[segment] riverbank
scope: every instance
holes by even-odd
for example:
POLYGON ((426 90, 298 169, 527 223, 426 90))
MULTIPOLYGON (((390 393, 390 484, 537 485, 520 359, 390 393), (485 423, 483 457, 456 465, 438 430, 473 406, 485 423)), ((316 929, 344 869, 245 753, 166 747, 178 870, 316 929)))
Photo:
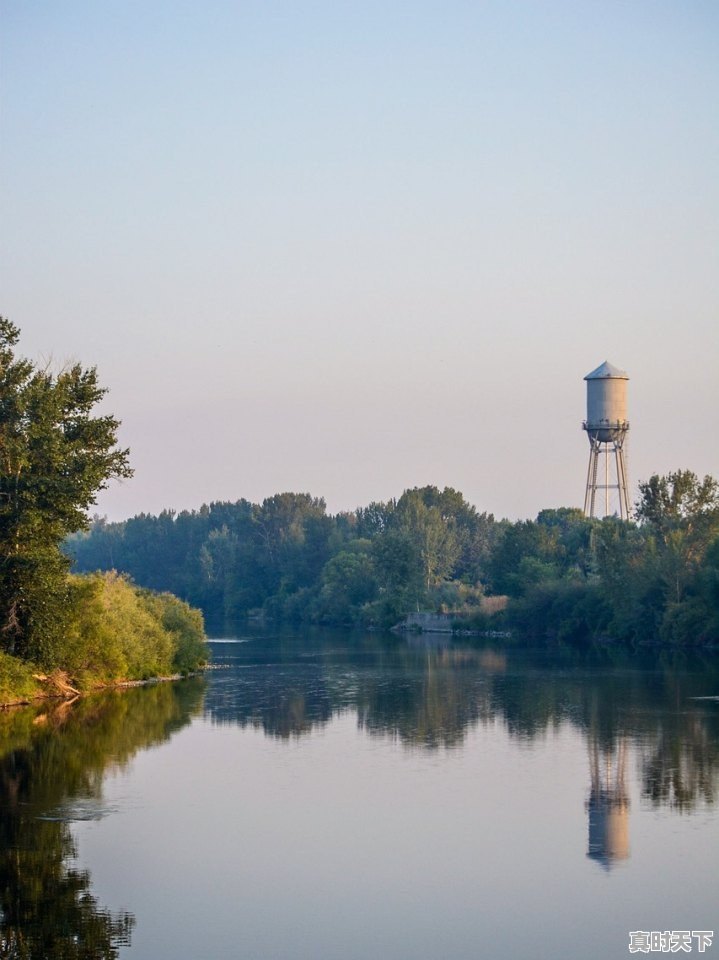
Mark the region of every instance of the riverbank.
POLYGON ((54 638, 45 657, 27 658, 0 651, 0 705, 16 705, 46 699, 69 699, 97 689, 176 678, 198 671, 208 662, 209 652, 202 613, 170 594, 154 592, 137 587, 118 574, 111 573, 69 577, 67 611, 62 633, 54 638))
MULTIPOLYGON (((179 681, 187 678, 200 676, 208 666, 204 666, 190 672, 151 677, 145 679, 100 681, 84 689, 78 689, 71 684, 66 674, 62 671, 54 671, 51 675, 33 674, 30 680, 35 684, 34 692, 21 694, 10 695, 10 699, 5 699, 8 695, 0 692, 0 711, 18 707, 42 703, 48 701, 73 701, 81 697, 104 690, 138 687, 179 681)), ((5 689, 0 685, 0 690, 5 689)))

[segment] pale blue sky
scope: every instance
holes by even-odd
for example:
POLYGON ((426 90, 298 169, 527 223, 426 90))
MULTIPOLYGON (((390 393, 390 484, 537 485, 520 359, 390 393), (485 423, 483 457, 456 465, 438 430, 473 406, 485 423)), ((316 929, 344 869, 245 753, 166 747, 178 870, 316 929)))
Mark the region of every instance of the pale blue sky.
POLYGON ((23 353, 97 365, 137 474, 101 496, 98 510, 112 517, 295 489, 325 496, 331 510, 348 509, 426 483, 456 486, 479 508, 512 517, 532 516, 544 506, 581 505, 588 446, 579 426, 584 414, 584 375, 607 358, 630 372, 631 483, 679 467, 719 476, 719 121, 719 7, 713 2, 412 2, 128 2, 43 2, 0 0, 1 311, 21 327, 23 353))

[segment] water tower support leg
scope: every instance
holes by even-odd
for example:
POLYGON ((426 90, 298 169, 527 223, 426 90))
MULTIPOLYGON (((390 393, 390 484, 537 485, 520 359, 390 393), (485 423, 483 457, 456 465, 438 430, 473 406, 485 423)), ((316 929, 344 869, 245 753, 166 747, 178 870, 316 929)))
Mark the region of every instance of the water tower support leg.
POLYGON ((623 444, 617 444, 617 470, 619 491, 620 509, 620 514, 624 519, 629 520, 630 516, 629 497, 626 464, 623 444), (623 504, 623 513, 621 513, 623 504))
POLYGON ((601 443, 590 438, 590 455, 588 472, 587 487, 585 499, 585 515, 592 518, 595 514, 595 504, 597 485, 597 475, 601 443))
POLYGON ((600 453, 600 447, 598 442, 594 444, 593 455, 591 490, 590 511, 590 516, 595 517, 595 506, 597 486, 597 478, 600 453))
POLYGON ((609 516, 609 446, 605 443, 604 447, 605 447, 605 468, 604 491, 605 499, 604 516, 609 516))
POLYGON ((590 516, 590 503, 592 484, 591 480, 592 476, 592 468, 594 452, 593 443, 590 438, 590 450, 585 491, 584 512, 585 516, 590 516))
POLYGON ((622 520, 627 519, 626 514, 621 469, 620 465, 621 449, 620 445, 615 441, 613 445, 617 483, 616 486, 618 497, 619 515, 622 520))

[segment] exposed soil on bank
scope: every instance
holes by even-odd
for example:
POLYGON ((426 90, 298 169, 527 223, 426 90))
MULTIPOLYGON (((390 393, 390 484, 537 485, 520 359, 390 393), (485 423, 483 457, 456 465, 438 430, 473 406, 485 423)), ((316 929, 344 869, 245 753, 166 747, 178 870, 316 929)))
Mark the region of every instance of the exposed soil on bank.
POLYGON ((196 676, 203 671, 199 670, 189 674, 176 674, 137 680, 122 680, 105 682, 99 681, 94 683, 88 688, 81 690, 73 686, 67 673, 61 670, 56 670, 49 674, 34 674, 33 679, 37 681, 40 687, 37 693, 31 696, 27 696, 0 703, 0 709, 6 709, 34 704, 48 700, 62 700, 71 702, 85 695, 107 689, 137 687, 151 684, 176 681, 183 679, 189 676, 196 676))

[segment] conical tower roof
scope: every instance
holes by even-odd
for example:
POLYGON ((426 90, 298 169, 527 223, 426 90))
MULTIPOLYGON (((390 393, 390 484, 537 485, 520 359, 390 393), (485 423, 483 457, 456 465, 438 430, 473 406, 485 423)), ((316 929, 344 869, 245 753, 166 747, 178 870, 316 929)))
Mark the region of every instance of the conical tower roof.
POLYGON ((585 380, 604 379, 629 379, 628 374, 624 371, 610 363, 609 361, 606 361, 584 377, 585 380))

